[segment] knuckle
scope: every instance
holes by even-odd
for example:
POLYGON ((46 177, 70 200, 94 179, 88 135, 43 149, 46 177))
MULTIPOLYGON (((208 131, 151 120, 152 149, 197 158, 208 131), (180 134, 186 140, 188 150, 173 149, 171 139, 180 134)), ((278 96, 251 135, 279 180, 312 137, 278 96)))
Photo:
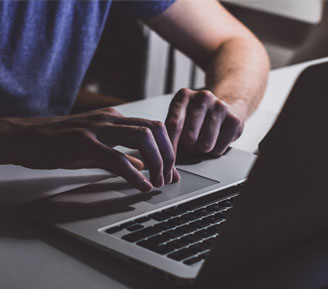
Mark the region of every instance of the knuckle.
POLYGON ((190 89, 186 88, 182 88, 178 91, 177 95, 190 95, 188 94, 192 91, 190 89))
POLYGON ((212 150, 214 145, 209 142, 203 142, 197 146, 203 151, 201 152, 206 152, 206 153, 212 150))
POLYGON ((207 141, 208 142, 203 142, 202 146, 204 150, 208 151, 212 149, 213 149, 214 144, 211 143, 207 141))
POLYGON ((197 94, 198 96, 198 98, 204 102, 208 102, 214 99, 215 98, 214 94, 210 91, 208 90, 202 90, 197 94))
POLYGON ((91 137, 90 133, 87 129, 81 128, 77 129, 75 129, 70 133, 71 137, 81 139, 89 139, 91 137))
POLYGON ((166 121, 166 126, 169 131, 181 131, 183 128, 182 120, 181 122, 179 119, 175 118, 170 118, 170 119, 166 121))
POLYGON ((206 110, 208 107, 208 101, 203 99, 202 97, 198 97, 193 100, 192 105, 191 105, 193 109, 202 110, 206 110))
POLYGON ((207 117, 210 123, 218 125, 217 124, 220 119, 221 119, 220 116, 221 114, 217 112, 213 111, 210 111, 207 115, 207 117))
POLYGON ((213 157, 216 158, 221 156, 221 152, 217 151, 213 151, 209 154, 213 157))
POLYGON ((232 127, 233 127, 239 130, 242 130, 243 126, 243 121, 241 119, 234 115, 230 115, 229 117, 229 121, 232 127))
POLYGON ((149 127, 145 127, 141 126, 143 127, 138 127, 138 131, 141 137, 141 138, 146 139, 150 138, 152 134, 151 129, 147 128, 149 127))
POLYGON ((214 112, 222 114, 227 114, 229 110, 228 106, 226 106, 228 105, 219 100, 218 99, 215 103, 213 108, 214 112))
POLYGON ((98 121, 108 122, 108 121, 112 122, 113 121, 117 118, 122 116, 118 111, 113 108, 109 107, 108 107, 97 111, 97 117, 98 121))
POLYGON ((98 121, 102 121, 104 122, 108 120, 110 115, 109 115, 107 111, 103 110, 99 110, 96 115, 98 121))
POLYGON ((129 165, 129 162, 125 156, 124 158, 124 155, 118 152, 113 152, 112 154, 112 158, 115 164, 116 164, 121 167, 124 166, 124 167, 129 165))
POLYGON ((189 97, 191 90, 187 88, 183 88, 179 90, 175 96, 173 100, 179 102, 185 102, 189 97))
POLYGON ((171 169, 174 165, 175 163, 175 155, 174 154, 170 154, 169 156, 168 154, 168 162, 171 169))
POLYGON ((157 165, 157 171, 159 174, 163 172, 164 166, 162 161, 160 162, 158 162, 157 165))
POLYGON ((175 162, 175 156, 173 152, 173 151, 169 153, 168 152, 165 158, 166 162, 166 165, 170 167, 174 167, 173 166, 175 162))
POLYGON ((102 110, 106 113, 106 115, 110 114, 111 115, 121 115, 117 110, 111 107, 107 107, 102 110))
POLYGON ((158 131, 162 131, 165 130, 165 124, 164 126, 163 122, 159 121, 152 121, 152 123, 151 123, 154 130, 158 131))
POLYGON ((197 138, 196 140, 196 136, 195 133, 191 131, 187 131, 186 133, 185 131, 184 137, 185 141, 192 144, 196 142, 197 138))

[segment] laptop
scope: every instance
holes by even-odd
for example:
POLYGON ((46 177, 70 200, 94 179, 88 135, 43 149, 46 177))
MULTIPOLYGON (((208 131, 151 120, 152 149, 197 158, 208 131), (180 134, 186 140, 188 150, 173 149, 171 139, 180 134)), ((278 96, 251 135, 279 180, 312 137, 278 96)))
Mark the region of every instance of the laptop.
POLYGON ((328 122, 327 105, 328 88, 325 74, 328 70, 328 62, 305 69, 297 80, 277 121, 260 145, 260 153, 258 158, 252 154, 235 149, 231 150, 219 159, 202 161, 194 160, 195 164, 178 166, 182 181, 176 184, 171 184, 150 193, 142 193, 130 187, 122 178, 114 176, 108 179, 50 197, 23 204, 22 209, 36 220, 40 221, 122 258, 129 262, 180 285, 189 286, 195 285, 209 287, 229 278, 246 267, 255 266, 284 250, 319 234, 328 228, 328 222, 326 205, 328 200, 326 192, 328 188, 328 155, 326 151, 328 135, 325 129, 328 122))

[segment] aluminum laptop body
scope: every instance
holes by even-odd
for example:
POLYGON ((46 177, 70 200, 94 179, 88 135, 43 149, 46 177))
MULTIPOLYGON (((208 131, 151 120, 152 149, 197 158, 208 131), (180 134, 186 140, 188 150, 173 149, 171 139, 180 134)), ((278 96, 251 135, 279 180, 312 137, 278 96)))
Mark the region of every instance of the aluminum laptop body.
MULTIPOLYGON (((322 128, 322 121, 313 110, 308 111, 308 93, 324 104, 328 103, 323 97, 324 91, 318 88, 327 86, 324 79, 319 77, 324 71, 328 71, 328 64, 320 64, 307 69, 298 80, 277 122, 263 143, 261 153, 255 164, 245 185, 241 186, 255 160, 255 156, 249 153, 233 149, 221 158, 178 167, 182 177, 180 183, 168 185, 159 190, 146 194, 136 191, 120 178, 115 177, 45 199, 26 204, 23 209, 30 211, 33 217, 100 248, 104 249, 128 261, 177 283, 187 285, 196 283, 209 286, 211 282, 223 280, 244 267, 262 260, 284 248, 320 232, 328 226, 328 218, 321 222, 316 221, 327 214, 322 202, 328 201, 324 193, 327 178, 322 178, 322 169, 328 169, 328 155, 325 161, 310 158, 306 149, 315 149, 318 141, 315 137, 322 128), (223 212, 224 220, 216 234, 211 248, 206 257, 192 264, 186 264, 186 257, 178 261, 167 256, 174 256, 174 252, 191 247, 175 249, 169 255, 161 254, 136 244, 146 241, 151 238, 151 234, 142 240, 138 232, 170 220, 181 221, 180 215, 164 216, 163 221, 163 212, 174 213, 186 203, 196 202, 200 199, 208 201, 208 204, 202 203, 202 208, 213 208, 213 195, 217 204, 230 204, 223 212), (316 206, 317 210, 313 213, 308 204, 316 206), (315 133, 308 133, 310 127, 315 133), (312 141, 304 141, 309 136, 312 141), (232 197, 234 201, 231 209, 231 202, 232 197)), ((327 138, 322 137, 318 151, 322 152, 322 147, 327 138)), ((176 237, 173 241, 186 237, 188 233, 176 237)), ((213 215, 203 215, 202 220, 211 216, 218 215, 215 211, 213 215)), ((201 210, 194 210, 192 214, 203 214, 201 210)), ((328 116, 319 115, 328 121, 328 116)), ((195 222, 191 220, 181 226, 195 222)), ((178 222, 174 228, 181 227, 178 222)), ((194 258, 201 256, 199 252, 194 258)), ((159 234, 164 235, 165 230, 159 234)))

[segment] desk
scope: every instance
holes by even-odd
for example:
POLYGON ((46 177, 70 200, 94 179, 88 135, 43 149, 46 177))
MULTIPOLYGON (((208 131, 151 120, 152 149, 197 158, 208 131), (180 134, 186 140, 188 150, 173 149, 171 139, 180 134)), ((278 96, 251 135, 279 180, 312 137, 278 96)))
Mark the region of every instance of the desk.
POLYGON ((319 0, 314 0, 310 1, 306 0, 296 0, 284 1, 278 0, 270 1, 244 0, 222 0, 220 1, 251 9, 253 9, 269 13, 275 14, 282 17, 286 17, 291 19, 312 24, 316 24, 320 22, 323 3, 319 0))
MULTIPOLYGON (((78 289, 155 288, 174 288, 166 282, 125 263, 103 252, 44 226, 30 223, 20 218, 16 210, 17 206, 22 203, 42 196, 56 193, 92 182, 106 178, 106 174, 100 170, 84 170, 72 171, 66 170, 36 171, 14 166, 0 166, 0 273, 0 288, 7 289, 78 289)), ((249 120, 246 124, 244 135, 233 146, 252 151, 257 148, 257 144, 273 123, 275 118, 296 78, 304 67, 312 63, 328 60, 327 58, 273 71, 270 74, 269 84, 263 101, 259 109, 249 120)), ((119 111, 127 115, 140 116, 164 120, 170 96, 161 96, 148 100, 146 113, 143 101, 117 107, 119 111)), ((319 244, 302 253, 303 262, 311 262, 318 256, 328 256, 328 240, 320 240, 319 244)), ((294 275, 294 279, 299 279, 299 274, 306 275, 298 270, 291 270, 287 274, 294 275)), ((311 278, 317 278, 325 272, 311 272, 311 278)), ((289 265, 294 266, 298 261, 295 257, 289 265)), ((284 276, 287 271, 279 271, 280 276, 284 276)), ((277 283, 277 288, 284 288, 277 283)), ((328 271, 327 266, 322 269, 328 271)), ((269 274, 267 278, 274 278, 269 274)))

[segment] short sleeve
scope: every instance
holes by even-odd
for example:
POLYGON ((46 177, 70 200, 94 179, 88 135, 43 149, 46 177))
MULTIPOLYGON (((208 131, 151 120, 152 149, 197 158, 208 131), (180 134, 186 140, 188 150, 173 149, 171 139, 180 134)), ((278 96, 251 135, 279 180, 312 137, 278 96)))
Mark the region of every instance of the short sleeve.
POLYGON ((176 1, 174 0, 141 0, 125 1, 123 0, 122 3, 124 3, 124 8, 125 12, 136 18, 141 20, 145 20, 159 15, 162 13, 176 1))

